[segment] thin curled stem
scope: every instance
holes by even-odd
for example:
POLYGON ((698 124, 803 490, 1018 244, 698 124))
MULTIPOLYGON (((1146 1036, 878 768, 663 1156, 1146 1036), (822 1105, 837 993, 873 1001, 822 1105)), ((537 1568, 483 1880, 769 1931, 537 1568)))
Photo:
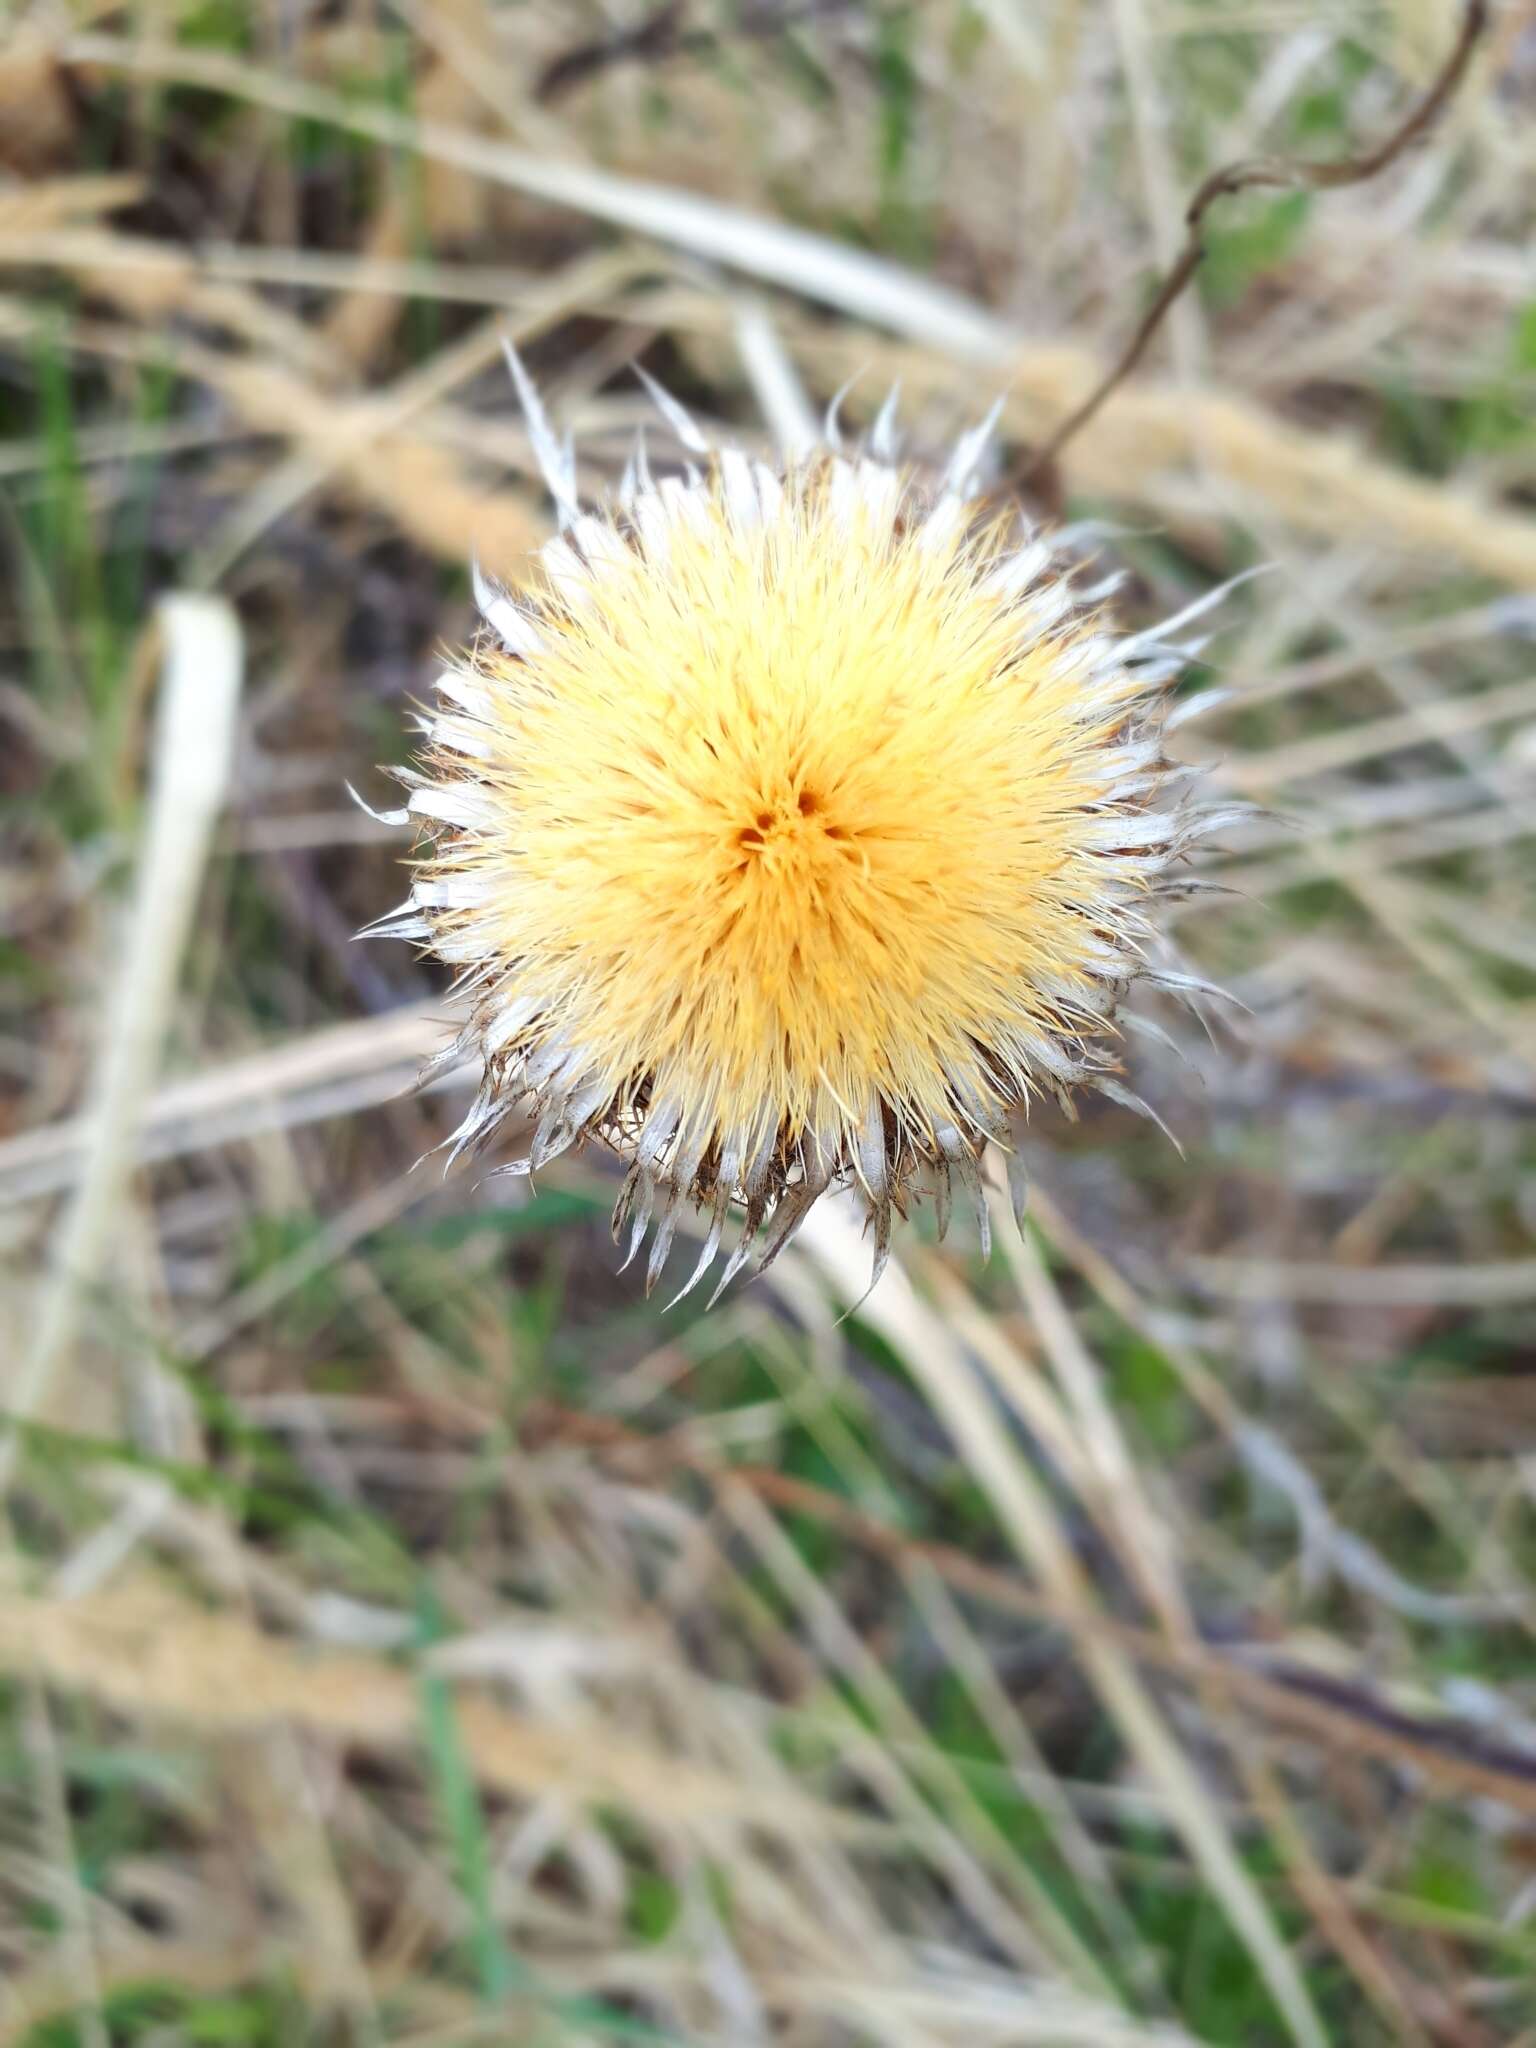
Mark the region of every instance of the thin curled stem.
POLYGON ((1461 83, 1491 19, 1490 0, 1468 0, 1459 35, 1431 87, 1391 132, 1372 148, 1354 156, 1322 162, 1276 157, 1245 158, 1216 170, 1198 187, 1185 213, 1186 239, 1182 251, 1119 358, 1089 395, 1030 456, 1018 481, 1022 484, 1048 471, 1062 452, 1138 365, 1155 335, 1207 255, 1204 228, 1206 215, 1217 200, 1256 188, 1328 190, 1370 180, 1429 132, 1461 83))

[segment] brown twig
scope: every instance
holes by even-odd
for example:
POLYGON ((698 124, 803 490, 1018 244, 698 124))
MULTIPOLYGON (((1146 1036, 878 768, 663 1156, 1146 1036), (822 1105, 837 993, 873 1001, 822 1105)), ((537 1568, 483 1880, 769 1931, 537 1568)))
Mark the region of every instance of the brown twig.
POLYGON ((603 70, 626 61, 654 61, 676 55, 685 40, 683 26, 686 0, 667 0, 631 29, 575 46, 552 59, 537 81, 534 97, 543 105, 552 102, 603 70))
MULTIPOLYGON (((685 21, 686 0, 665 0, 633 28, 573 47, 554 58, 542 72, 533 95, 542 104, 550 104, 602 71, 627 62, 658 64, 682 55, 699 54, 716 48, 723 38, 715 30, 687 28, 685 21)), ((800 6, 758 6, 735 23, 734 34, 742 38, 764 38, 841 9, 848 0, 811 0, 800 6)))
POLYGON ((1239 160, 1212 173, 1199 187, 1186 210, 1186 243, 1120 357, 1090 394, 1031 457, 1018 482, 1027 482, 1050 469, 1061 452, 1136 368, 1173 305, 1177 302, 1208 253, 1204 237, 1204 219, 1216 200, 1256 188, 1332 190, 1371 179, 1427 134, 1461 83, 1476 48, 1491 20, 1490 0, 1468 0, 1459 36, 1428 92, 1378 145, 1357 156, 1319 163, 1276 157, 1239 160))

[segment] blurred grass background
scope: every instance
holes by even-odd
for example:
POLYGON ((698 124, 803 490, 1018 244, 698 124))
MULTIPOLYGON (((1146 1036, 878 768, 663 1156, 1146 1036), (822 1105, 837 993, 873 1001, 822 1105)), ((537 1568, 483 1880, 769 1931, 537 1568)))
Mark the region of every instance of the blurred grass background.
POLYGON ((1536 670, 1536 14, 1508 0, 1434 138, 1365 187, 1237 200, 1211 216, 1211 258, 1142 369, 1067 452, 1040 515, 1099 523, 1128 622, 1148 623, 1251 563, 1191 684, 1233 694, 1180 744, 1268 815, 1232 833, 1178 940, 1251 1014, 1146 1014, 1126 1064, 1185 1149, 1111 1107, 1035 1119, 1029 1234, 935 1241, 921 1216, 874 1296, 848 1220, 830 1210, 764 1280, 670 1312, 614 1267, 607 1161, 559 1162, 534 1198, 470 1169, 411 1168, 457 1121, 464 1077, 408 1089, 452 1014, 436 969, 352 932, 399 900, 405 840, 349 805, 345 781, 382 803, 439 647, 470 632, 469 555, 512 579, 549 517, 498 356, 512 332, 600 491, 648 410, 627 366, 643 362, 713 424, 760 443, 776 366, 859 427, 898 377, 919 461, 1002 394, 1005 460, 1019 464, 1113 356, 1178 247, 1186 195, 1235 154, 1342 155, 1383 132, 1431 79, 1461 19, 1453 0, 691 0, 11 0, 0 37, 0 772, 0 1230, 7 1255, 0 1571, 0 2042, 11 2048, 327 2043, 979 2044, 1536 2043, 1536 670))

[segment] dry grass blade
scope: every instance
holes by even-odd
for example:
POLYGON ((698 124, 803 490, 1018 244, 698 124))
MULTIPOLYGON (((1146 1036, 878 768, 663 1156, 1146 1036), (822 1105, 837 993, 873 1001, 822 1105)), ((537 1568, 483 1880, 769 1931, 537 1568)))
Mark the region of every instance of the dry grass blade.
POLYGON ((878 1751, 868 1766, 872 1781, 911 1826, 935 1841, 933 1858, 1001 1951, 1036 1972, 1048 1958, 1081 1989, 1109 1999, 1114 1990, 1090 1948, 1020 1858, 1009 1858, 984 1810, 946 1758, 934 1750, 925 1756, 921 1727, 899 1693, 753 1490, 722 1477, 722 1504, 782 1591, 804 1615, 808 1634, 828 1664, 865 1699, 881 1730, 889 1730, 924 1762, 912 1772, 918 1784, 910 1787, 896 1757, 878 1751), (1009 1879, 1005 1888, 996 1887, 985 1873, 981 1850, 1004 1850, 1009 1879), (1008 1893, 1018 1891, 1028 1912, 1022 1922, 1008 1893), (942 1825, 929 1810, 937 1804, 950 1824, 942 1825))
MULTIPOLYGON (((392 1099, 409 1089, 426 1061, 451 1030, 447 1005, 432 1004, 325 1028, 156 1089, 139 1103, 132 1156, 142 1163, 176 1158, 270 1131, 351 1113, 392 1099)), ((77 1177, 92 1133, 89 1118, 70 1118, 0 1141, 0 1205, 36 1199, 70 1186, 77 1177)), ((433 1087, 451 1086, 463 1077, 447 1073, 434 1077, 433 1087)))
POLYGON ((1034 1242, 1015 1231, 1006 1190, 989 1190, 995 1229, 1042 1346, 1051 1363, 1085 1452, 1093 1503, 1115 1536, 1127 1568, 1170 1634, 1187 1634, 1192 1623, 1178 1580, 1172 1533, 1152 1504, 1105 1393, 1100 1366, 1093 1360, 1034 1242))
MULTIPOLYGON (((93 1699, 113 1712, 168 1722, 203 1738, 254 1734, 284 1725, 375 1751, 400 1752, 420 1740, 420 1702, 413 1676, 379 1658, 313 1650, 264 1635, 234 1616, 206 1612, 166 1596, 115 1594, 67 1602, 0 1597, 0 1669, 93 1699)), ((518 1795, 558 1791, 584 1801, 616 1800, 658 1821, 685 1826, 729 1821, 811 1839, 848 1824, 806 1799, 754 1799, 752 1788, 604 1732, 519 1718, 483 1695, 466 1695, 458 1702, 457 1717, 472 1767, 487 1786, 518 1795)))
POLYGON ((1324 1304, 1420 1304, 1441 1306, 1522 1303, 1536 1299, 1536 1258, 1456 1265, 1402 1261, 1358 1267, 1327 1262, 1205 1254, 1192 1258, 1189 1270, 1198 1283, 1215 1295, 1250 1301, 1287 1301, 1324 1304))
POLYGON ((143 194, 144 181, 133 173, 71 175, 0 189, 0 237, 35 237, 29 261, 48 260, 48 252, 54 245, 50 233, 130 205, 143 194))
POLYGON ((743 299, 737 311, 736 337, 744 368, 764 416, 786 458, 793 460, 807 455, 818 444, 819 428, 798 375, 775 328, 769 310, 756 299, 743 299))
MULTIPOLYGON (((1396 469, 1376 456, 1348 429, 1320 433, 1219 387, 1199 386, 1183 392, 1157 380, 1134 380, 1120 387, 1065 451, 1061 464, 1072 488, 1116 501, 1149 499, 1176 528, 1189 516, 1189 505, 1165 501, 1168 476, 1193 465, 1235 504, 1267 508, 1300 534, 1374 551, 1385 550, 1442 568, 1451 564, 1522 592, 1536 590, 1536 521, 1498 506, 1466 483, 1440 483, 1396 469)), ((909 396, 975 405, 975 382, 924 350, 836 330, 791 325, 782 325, 801 362, 819 364, 830 388, 860 377, 849 393, 849 411, 869 410, 883 381, 897 380, 909 396)), ((1033 442, 1093 386, 1100 368, 1090 351, 1069 343, 1030 345, 1019 339, 1007 359, 1003 422, 1010 435, 1033 442)))
POLYGON ((322 121, 666 242, 831 304, 878 325, 888 325, 965 359, 999 364, 1006 359, 1012 338, 1006 326, 959 293, 928 282, 889 262, 792 227, 663 186, 653 186, 525 152, 464 130, 355 105, 338 95, 213 55, 96 35, 66 37, 58 50, 62 61, 193 84, 303 119, 322 121))
POLYGON ((251 354, 224 353, 172 336, 147 349, 135 328, 77 325, 65 333, 79 347, 105 356, 167 364, 220 394, 247 429, 294 443, 293 469, 242 504, 231 533, 210 544, 187 580, 211 584, 274 520, 310 493, 333 481, 347 498, 386 513, 413 541, 456 567, 477 554, 514 575, 543 530, 530 504, 510 491, 497 489, 451 449, 406 428, 411 415, 433 404, 442 389, 494 358, 499 345, 499 329, 438 367, 438 375, 415 380, 391 402, 340 395, 279 361, 251 354))
MULTIPOLYGON (((1049 1594, 1076 1607, 1092 1607, 1092 1595, 1053 1506, 1001 1426, 975 1370, 942 1321, 928 1309, 895 1257, 884 1284, 859 1310, 907 1362, 975 1478, 991 1499, 1010 1538, 1049 1594)), ((1105 1640, 1086 1637, 1081 1652, 1105 1706, 1144 1770, 1168 1802, 1169 1812, 1234 1929, 1248 1948, 1294 2040, 1304 2048, 1325 2048, 1327 2036, 1305 1983, 1220 1814, 1129 1660, 1105 1640)), ((847 1304, 861 1301, 865 1253, 850 1217, 823 1204, 806 1222, 799 1242, 824 1270, 836 1296, 847 1304)))
MULTIPOLYGON (((181 319, 267 353, 320 385, 335 384, 339 364, 336 355, 305 323, 240 281, 209 278, 197 258, 176 247, 97 229, 55 238, 43 260, 73 276, 84 290, 111 303, 152 331, 181 319)), ((0 245, 0 263, 37 261, 39 256, 13 244, 0 245)), ((9 226, 0 214, 0 229, 9 226)))
MULTIPOLYGON (((196 251, 144 237, 79 228, 34 232, 19 224, 24 215, 18 210, 18 226, 0 214, 0 263, 49 268, 164 272, 210 284, 258 285, 336 292, 345 305, 360 295, 506 308, 535 286, 527 271, 510 266, 460 264, 431 258, 390 258, 371 250, 359 255, 297 247, 270 248, 229 242, 201 245, 196 251)), ((18 200, 40 188, 27 187, 6 197, 18 200)))
MULTIPOLYGON (((512 570, 537 543, 541 529, 531 507, 521 498, 475 479, 454 455, 400 426, 413 407, 409 398, 396 408, 372 399, 338 399, 266 362, 229 361, 201 351, 186 357, 187 366, 219 390, 250 425, 294 441, 300 451, 298 472, 271 499, 243 509, 237 532, 219 545, 218 560, 204 560, 203 575, 221 574, 267 524, 333 472, 367 502, 388 512, 417 543, 457 565, 475 556, 512 570)), ((490 361, 499 342, 491 338, 476 353, 477 363, 490 361)))
POLYGON ((1526 679, 1505 686, 1441 699, 1418 710, 1358 723, 1336 733, 1323 734, 1259 755, 1238 753, 1227 758, 1223 771, 1236 786, 1255 794, 1271 792, 1292 783, 1307 783, 1327 774, 1434 741, 1448 741, 1460 735, 1529 716, 1536 708, 1536 680, 1526 679))
POLYGON ((214 826, 223 804, 232 757, 243 662, 241 632, 231 609, 221 600, 178 596, 164 600, 159 615, 164 664, 146 839, 137 877, 135 903, 112 999, 103 1009, 107 1032, 99 1055, 88 1149, 75 1196, 58 1238, 54 1263, 20 1375, 6 1391, 6 1409, 14 1418, 38 1412, 71 1352, 89 1291, 101 1278, 110 1253, 115 1220, 133 1161, 133 1135, 140 1104, 149 1091, 159 1059, 214 826))

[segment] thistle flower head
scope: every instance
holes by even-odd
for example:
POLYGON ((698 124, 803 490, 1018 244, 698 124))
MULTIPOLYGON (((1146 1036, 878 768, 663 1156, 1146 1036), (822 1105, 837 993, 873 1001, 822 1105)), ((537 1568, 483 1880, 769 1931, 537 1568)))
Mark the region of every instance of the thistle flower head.
POLYGON ((1006 1149, 1016 1185, 1019 1132, 1032 1096, 1088 1084, 1127 1101, 1114 1075, 1112 1015, 1128 983, 1148 968, 1155 901, 1203 820, 1163 752, 1164 688, 1183 658, 1156 635, 1120 637, 1017 514, 984 513, 969 495, 985 434, 963 439, 943 481, 927 484, 895 467, 889 407, 865 451, 847 457, 834 446, 784 472, 704 441, 688 416, 656 396, 700 465, 656 483, 639 457, 610 509, 582 512, 571 466, 515 360, 526 415, 562 521, 517 597, 476 578, 487 632, 443 674, 407 809, 429 835, 408 902, 379 928, 418 939, 459 970, 473 1007, 460 1047, 484 1058, 484 1081, 454 1145, 479 1144, 516 1110, 534 1125, 522 1171, 593 1135, 606 1139, 630 1167, 614 1218, 635 1249, 656 1219, 648 1279, 659 1274, 683 1202, 711 1216, 696 1281, 714 1260, 733 1206, 742 1223, 727 1279, 761 1240, 766 1263, 828 1187, 851 1185, 871 1217, 879 1274, 895 1211, 927 1185, 946 1219, 954 1178, 980 1199, 979 1162, 989 1139, 1006 1149))

